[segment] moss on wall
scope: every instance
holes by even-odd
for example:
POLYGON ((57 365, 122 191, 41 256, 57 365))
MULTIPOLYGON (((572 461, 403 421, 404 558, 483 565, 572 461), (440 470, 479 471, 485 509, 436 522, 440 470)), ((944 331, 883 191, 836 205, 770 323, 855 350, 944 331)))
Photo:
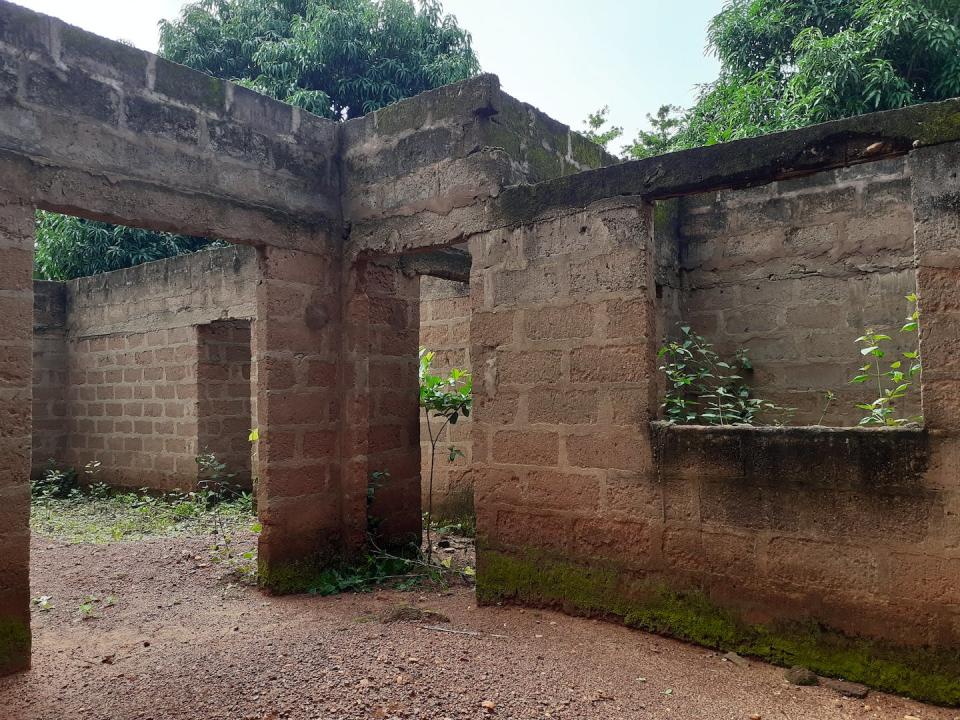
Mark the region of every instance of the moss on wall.
POLYGON ((800 665, 822 675, 839 677, 921 700, 952 706, 960 705, 960 652, 919 648, 905 648, 863 638, 852 638, 813 622, 768 626, 747 624, 734 612, 717 606, 702 592, 676 592, 660 582, 649 581, 638 587, 626 587, 625 577, 612 568, 588 568, 533 553, 512 555, 481 548, 478 561, 477 596, 480 603, 508 602, 560 608, 568 612, 619 619, 630 627, 654 632, 725 651, 732 651, 785 666, 800 665))
POLYGON ((31 635, 28 623, 20 620, 8 618, 0 618, 0 675, 28 668, 29 664, 31 644, 31 635))

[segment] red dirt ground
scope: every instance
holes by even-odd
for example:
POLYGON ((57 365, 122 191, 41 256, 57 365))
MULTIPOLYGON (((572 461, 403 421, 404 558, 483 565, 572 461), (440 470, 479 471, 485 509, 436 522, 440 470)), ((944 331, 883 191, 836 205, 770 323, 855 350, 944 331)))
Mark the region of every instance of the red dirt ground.
POLYGON ((876 692, 861 700, 842 698, 824 687, 800 688, 786 683, 781 669, 757 662, 735 664, 710 651, 606 623, 517 608, 477 608, 468 587, 431 595, 388 591, 332 597, 266 597, 253 588, 229 586, 220 569, 208 563, 204 539, 173 537, 107 545, 67 545, 41 538, 34 538, 33 595, 51 595, 52 611, 34 611, 34 670, 0 681, 0 720, 241 720, 509 718, 677 718, 791 720, 823 720, 836 718, 943 719, 960 717, 960 711, 934 708, 876 692), (449 615, 447 629, 480 633, 471 635, 440 632, 409 623, 383 623, 379 617, 401 603, 411 603, 449 615), (97 597, 95 618, 81 619, 78 608, 90 594, 97 597), (114 607, 102 607, 108 594, 117 598, 114 607))

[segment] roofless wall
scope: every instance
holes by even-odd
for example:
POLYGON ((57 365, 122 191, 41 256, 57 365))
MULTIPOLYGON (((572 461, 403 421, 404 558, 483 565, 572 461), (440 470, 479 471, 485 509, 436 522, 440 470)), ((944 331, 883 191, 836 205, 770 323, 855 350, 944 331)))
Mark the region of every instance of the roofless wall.
POLYGON ((515 601, 623 618, 626 623, 947 703, 960 703, 960 599, 957 595, 960 438, 960 202, 960 101, 920 106, 582 172, 610 161, 565 128, 503 93, 491 75, 434 91, 340 125, 10 5, 0 2, 0 417, 0 549, 0 666, 16 670, 29 660, 28 584, 33 222, 36 207, 140 226, 213 237, 256 247, 253 353, 257 379, 261 583, 278 591, 303 588, 318 568, 362 551, 367 531, 367 487, 371 472, 389 468, 392 480, 374 499, 383 543, 417 541, 420 531, 416 358, 420 307, 415 268, 436 267, 459 278, 470 247, 470 360, 477 387, 469 469, 478 507, 478 594, 481 601, 515 601), (728 345, 757 345, 757 386, 799 401, 841 357, 854 326, 887 317, 888 295, 915 288, 920 296, 923 427, 883 429, 681 427, 662 424, 656 350, 672 322, 694 316, 728 345), (809 340, 809 361, 796 362, 788 348, 809 340))

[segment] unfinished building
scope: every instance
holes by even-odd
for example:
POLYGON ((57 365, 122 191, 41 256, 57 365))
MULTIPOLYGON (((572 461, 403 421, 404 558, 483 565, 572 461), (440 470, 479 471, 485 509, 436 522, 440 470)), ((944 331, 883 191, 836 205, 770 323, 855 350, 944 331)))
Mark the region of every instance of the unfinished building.
POLYGON ((467 456, 447 485, 472 488, 478 523, 478 596, 482 602, 515 601, 593 614, 943 702, 960 702, 960 360, 960 101, 921 106, 606 167, 610 159, 574 132, 503 93, 492 75, 433 91, 344 124, 333 122, 0 1, 0 592, 0 666, 11 671, 29 664, 29 474, 48 455, 78 464, 102 454, 116 470, 164 481, 194 470, 191 452, 234 437, 246 418, 260 433, 257 456, 260 580, 265 587, 292 587, 320 566, 362 551, 365 539, 369 474, 389 468, 391 479, 374 500, 385 541, 420 536, 421 500, 416 358, 420 336, 474 373, 475 403, 467 456), (673 324, 689 320, 724 349, 749 348, 757 370, 752 384, 766 396, 796 408, 795 427, 683 427, 661 423, 657 349, 673 324), (36 290, 31 279, 35 209, 211 238, 241 246, 36 290), (923 427, 856 429, 846 367, 863 327, 895 323, 909 291, 920 297, 923 427), (832 428, 816 427, 825 388, 838 395, 832 428))

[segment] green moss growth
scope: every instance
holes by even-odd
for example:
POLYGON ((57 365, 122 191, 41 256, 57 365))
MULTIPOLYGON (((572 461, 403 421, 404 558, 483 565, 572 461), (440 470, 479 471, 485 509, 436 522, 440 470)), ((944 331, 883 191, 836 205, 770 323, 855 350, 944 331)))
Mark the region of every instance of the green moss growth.
POLYGON ((535 183, 560 177, 562 173, 562 164, 559 156, 549 151, 538 145, 531 145, 527 150, 525 159, 530 169, 529 178, 529 182, 535 183))
POLYGON ((592 168, 597 168, 611 164, 601 146, 591 141, 576 131, 570 131, 569 137, 570 141, 571 155, 574 160, 580 164, 592 168))
POLYGON ((942 105, 935 105, 928 109, 919 124, 919 131, 916 135, 916 139, 922 144, 930 145, 953 141, 960 139, 960 112, 958 108, 959 104, 954 101, 948 101, 942 105))
POLYGON ((10 618, 0 618, 0 675, 29 667, 31 646, 31 635, 28 622, 10 618))
POLYGON ((520 557, 489 550, 480 550, 477 584, 478 602, 516 601, 522 604, 559 607, 569 612, 620 619, 630 627, 651 631, 724 651, 732 651, 785 666, 801 665, 819 674, 843 678, 883 690, 943 705, 960 706, 960 652, 922 648, 904 648, 874 640, 852 638, 814 623, 785 623, 774 626, 751 625, 742 621, 736 613, 717 606, 702 592, 676 592, 661 584, 648 582, 636 587, 625 587, 623 576, 612 568, 586 568, 531 553, 520 557))

